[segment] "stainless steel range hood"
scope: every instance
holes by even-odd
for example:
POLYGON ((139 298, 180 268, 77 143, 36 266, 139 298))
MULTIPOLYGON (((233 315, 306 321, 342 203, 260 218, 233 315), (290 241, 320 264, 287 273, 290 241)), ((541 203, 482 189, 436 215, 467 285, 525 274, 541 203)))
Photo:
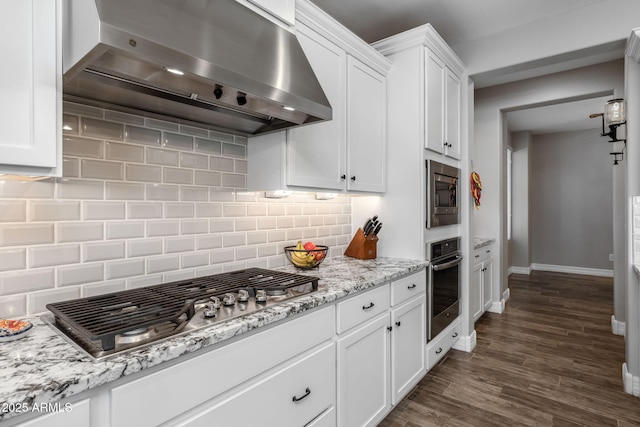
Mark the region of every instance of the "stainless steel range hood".
POLYGON ((65 12, 63 63, 65 99, 82 100, 152 115, 160 115, 248 134, 258 134, 332 118, 331 107, 295 35, 233 0, 67 0, 65 12))

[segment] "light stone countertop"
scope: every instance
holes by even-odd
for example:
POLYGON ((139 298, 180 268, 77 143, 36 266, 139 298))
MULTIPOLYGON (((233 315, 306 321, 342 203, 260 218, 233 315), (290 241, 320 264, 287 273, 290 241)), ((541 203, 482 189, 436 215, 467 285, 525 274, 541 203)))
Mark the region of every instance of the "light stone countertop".
MULTIPOLYGON (((318 291, 295 300, 276 305, 264 310, 165 340, 142 349, 115 356, 99 362, 92 361, 38 318, 27 319, 35 325, 28 336, 12 342, 0 343, 0 408, 13 404, 28 404, 54 403, 65 398, 169 361, 209 346, 213 346, 226 340, 306 311, 368 289, 425 268, 429 263, 425 261, 385 258, 380 257, 373 260, 362 260, 346 257, 326 259, 316 270, 300 270, 291 265, 277 269, 290 272, 320 277, 318 291)), ((0 411, 0 421, 18 414, 0 411)))
POLYGON ((496 239, 492 238, 480 237, 474 237, 474 249, 478 249, 485 246, 495 243, 496 239))

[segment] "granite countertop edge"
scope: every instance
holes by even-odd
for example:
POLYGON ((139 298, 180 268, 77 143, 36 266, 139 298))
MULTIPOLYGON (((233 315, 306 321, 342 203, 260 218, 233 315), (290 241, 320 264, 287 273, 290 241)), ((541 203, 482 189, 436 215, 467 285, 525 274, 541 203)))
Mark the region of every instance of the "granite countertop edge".
MULTIPOLYGON (((427 261, 378 257, 372 260, 362 260, 346 257, 327 259, 317 270, 298 270, 290 265, 276 269, 320 278, 318 291, 298 299, 273 306, 265 310, 165 340, 156 344, 97 362, 91 360, 46 324, 38 317, 28 318, 34 325, 30 334, 22 339, 6 343, 0 343, 0 408, 18 405, 32 406, 43 403, 52 403, 175 359, 295 315, 338 300, 428 267, 427 261)), ((19 414, 0 411, 0 421, 19 414)))
POLYGON ((492 238, 480 237, 474 237, 474 249, 478 249, 495 243, 496 239, 492 238))

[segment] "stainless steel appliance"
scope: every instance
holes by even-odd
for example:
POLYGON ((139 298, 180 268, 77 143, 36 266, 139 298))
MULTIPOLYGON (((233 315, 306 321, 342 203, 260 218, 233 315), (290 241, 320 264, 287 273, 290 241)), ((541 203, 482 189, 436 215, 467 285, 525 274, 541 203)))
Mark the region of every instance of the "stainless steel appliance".
POLYGON ((460 206, 459 189, 460 169, 431 160, 426 160, 427 175, 427 193, 426 197, 427 209, 427 217, 426 226, 427 228, 460 223, 459 206, 460 206))
POLYGON ((331 107, 294 33, 277 25, 234 0, 181 1, 169 0, 67 0, 64 7, 63 87, 64 99, 103 106, 123 111, 131 108, 145 115, 157 115, 206 124, 247 134, 257 134, 332 118, 331 107))
POLYGON ((460 249, 460 237, 429 243, 430 262, 428 283, 427 302, 428 309, 427 342, 434 338, 454 320, 459 314, 460 278, 460 264, 463 258, 460 249))
POLYGON ((317 290, 319 278, 315 277, 255 268, 242 270, 90 297, 47 304, 47 309, 52 313, 43 316, 43 320, 76 344, 94 360, 99 360, 169 338, 262 310, 276 304, 306 295, 317 290))

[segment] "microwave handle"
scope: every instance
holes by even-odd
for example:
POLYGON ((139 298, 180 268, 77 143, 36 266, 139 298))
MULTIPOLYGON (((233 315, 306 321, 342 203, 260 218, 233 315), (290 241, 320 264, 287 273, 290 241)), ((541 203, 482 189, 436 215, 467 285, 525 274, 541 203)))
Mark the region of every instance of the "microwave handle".
POLYGON ((447 269, 456 266, 461 263, 463 257, 462 255, 458 255, 454 260, 444 263, 440 264, 433 264, 431 268, 435 271, 439 271, 447 269))

